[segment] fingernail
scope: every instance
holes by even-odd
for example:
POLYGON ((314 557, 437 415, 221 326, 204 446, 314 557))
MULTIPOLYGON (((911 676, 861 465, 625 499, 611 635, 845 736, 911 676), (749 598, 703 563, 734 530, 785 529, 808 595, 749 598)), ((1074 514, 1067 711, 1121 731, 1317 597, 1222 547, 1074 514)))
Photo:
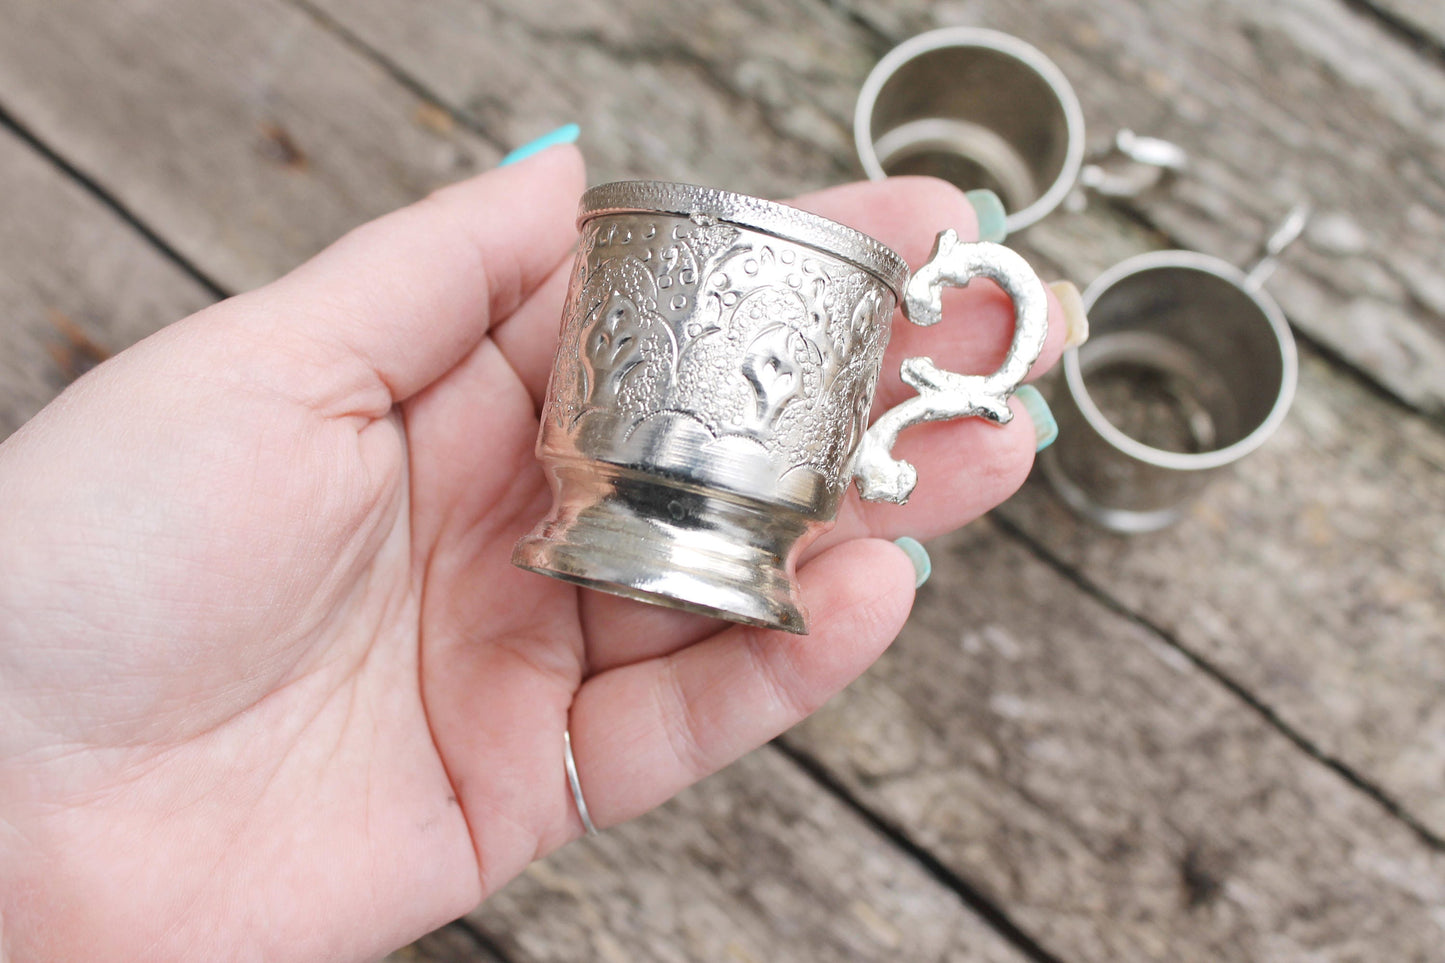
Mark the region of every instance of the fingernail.
POLYGON ((580 127, 574 123, 569 123, 511 151, 499 162, 498 166, 506 166, 528 158, 550 147, 575 142, 580 134, 580 127))
POLYGON ((1066 326, 1065 349, 1074 348, 1083 344, 1089 338, 1089 324, 1081 295, 1077 287, 1069 281, 1061 280, 1049 284, 1049 288, 1053 291, 1062 308, 1066 326))
POLYGON ((927 551, 919 541, 910 537, 902 537, 895 540, 895 544, 899 546, 908 556, 914 568, 915 574, 915 588, 922 587, 930 578, 932 569, 931 560, 927 551))
POLYGON ((1006 210, 1000 197, 992 190, 978 189, 965 192, 965 196, 975 211, 977 223, 979 241, 1002 242, 1007 238, 1006 210))
POLYGON ((1023 385, 1016 390, 1015 395, 1024 405, 1035 428, 1036 442, 1036 452, 1041 452, 1052 444, 1058 436, 1058 425, 1046 401, 1038 389, 1031 385, 1023 385))

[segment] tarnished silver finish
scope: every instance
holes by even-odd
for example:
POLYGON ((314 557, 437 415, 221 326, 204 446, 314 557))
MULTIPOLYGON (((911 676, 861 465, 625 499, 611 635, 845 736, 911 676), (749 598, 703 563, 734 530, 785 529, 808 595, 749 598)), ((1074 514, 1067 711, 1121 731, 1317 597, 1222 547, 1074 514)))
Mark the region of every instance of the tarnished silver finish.
POLYGON ((894 311, 906 289, 908 309, 921 324, 937 321, 942 287, 980 276, 995 279, 1016 299, 1015 346, 1001 372, 988 378, 952 376, 921 357, 904 362, 905 377, 924 393, 883 418, 858 472, 865 497, 904 501, 913 488, 914 470, 887 453, 899 430, 917 421, 981 414, 1000 424, 1008 418, 1007 397, 1039 353, 1047 324, 1044 288, 1019 256, 998 245, 961 243, 951 231, 941 235, 934 257, 911 282, 903 259, 871 237, 820 217, 758 198, 678 184, 626 181, 590 190, 578 213, 581 236, 537 446, 555 495, 553 510, 516 548, 512 561, 522 567, 621 595, 752 624, 806 631, 793 573, 799 551, 832 524, 854 471, 854 456, 865 431, 894 311))
POLYGON ((1043 219, 1061 204, 1083 205, 1082 187, 1113 197, 1134 196, 1152 187, 1187 162, 1183 149, 1169 142, 1120 131, 1109 152, 1085 166, 1086 143, 1083 112, 1070 82, 1050 58, 1019 38, 993 30, 969 27, 946 27, 912 37, 885 55, 865 80, 855 108, 854 133, 861 164, 872 180, 895 174, 924 174, 940 177, 965 190, 985 188, 998 193, 1008 211, 1006 227, 1013 234, 1043 219))
POLYGON ((965 376, 938 369, 928 357, 907 358, 902 364, 901 378, 920 393, 886 412, 864 434, 853 468, 863 498, 904 503, 917 482, 916 470, 906 462, 893 460, 889 453, 901 430, 923 422, 977 416, 1002 426, 1013 418, 1007 401, 1041 353, 1047 331, 1047 301, 1040 281, 1021 256, 997 245, 961 243, 952 229, 939 233, 931 258, 908 283, 905 305, 908 318, 919 325, 931 325, 942 319, 942 288, 967 284, 980 276, 995 281, 1013 300, 1017 317, 1015 338, 1002 366, 989 376, 965 376))
POLYGON ((1276 303, 1261 287, 1279 253, 1301 232, 1308 212, 1298 208, 1267 244, 1265 258, 1248 274, 1217 258, 1189 251, 1156 252, 1128 259, 1100 276, 1083 295, 1091 330, 1090 341, 1063 356, 1064 380, 1050 401, 1059 426, 1058 441, 1041 457, 1045 474, 1059 495, 1080 514, 1109 529, 1125 533, 1150 532, 1179 521, 1188 503, 1218 471, 1258 448, 1275 431, 1290 407, 1297 378, 1297 352, 1287 323, 1276 303))

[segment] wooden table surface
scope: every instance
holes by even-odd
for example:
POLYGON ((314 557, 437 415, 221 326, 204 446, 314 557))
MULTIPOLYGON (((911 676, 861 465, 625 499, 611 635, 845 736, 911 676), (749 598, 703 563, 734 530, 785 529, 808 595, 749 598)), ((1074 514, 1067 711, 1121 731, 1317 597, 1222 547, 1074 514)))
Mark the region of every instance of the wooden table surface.
POLYGON ((1085 283, 1128 253, 1186 246, 1242 263, 1294 202, 1311 199, 1318 214, 1271 284, 1301 340, 1302 374, 1294 411, 1271 443, 1213 486, 1175 529, 1126 540, 1079 523, 1036 480, 991 516, 931 546, 936 569, 898 643, 868 675, 806 724, 650 816, 554 854, 469 916, 394 956, 395 960, 578 961, 1445 961, 1445 165, 1445 7, 1437 0, 732 0, 610 0, 125 0, 0 0, 0 435, 10 432, 88 366, 212 300, 271 280, 355 224, 493 164, 508 149, 567 121, 580 122, 592 181, 656 175, 780 197, 859 176, 850 130, 853 99, 871 65, 896 42, 937 24, 981 24, 1021 35, 1054 57, 1079 90, 1095 147, 1121 126, 1175 140, 1192 151, 1194 166, 1167 192, 1054 216, 1014 242, 1046 275, 1085 283))

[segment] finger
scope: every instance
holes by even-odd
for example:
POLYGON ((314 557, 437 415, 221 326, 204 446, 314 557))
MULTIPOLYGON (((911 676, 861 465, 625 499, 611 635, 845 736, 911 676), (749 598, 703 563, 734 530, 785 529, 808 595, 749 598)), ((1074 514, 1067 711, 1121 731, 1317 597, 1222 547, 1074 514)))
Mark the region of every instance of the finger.
POLYGON ((863 181, 839 185, 802 195, 790 201, 792 205, 846 225, 878 239, 895 251, 915 270, 927 260, 938 232, 951 227, 965 240, 977 239, 977 215, 963 192, 949 183, 932 177, 898 176, 879 181, 863 181))
MULTIPOLYGON (((797 198, 793 204, 870 234, 897 251, 915 271, 927 261, 938 232, 951 227, 964 239, 977 238, 977 215, 962 191, 947 182, 927 177, 901 177, 831 188, 797 198), (889 198, 880 200, 873 188, 891 187, 889 198)), ((989 374, 1001 364, 1014 337, 1014 305, 995 283, 980 280, 965 287, 945 289, 943 320, 938 326, 924 329, 907 321, 901 310, 894 316, 890 341, 876 397, 875 414, 914 393, 899 377, 899 365, 904 357, 928 356, 944 369, 966 374, 989 374)), ((1062 309, 1052 291, 1047 291, 1050 327, 1040 357, 1031 370, 1032 378, 1048 370, 1060 358, 1066 333, 1062 309)))
POLYGON ((414 545, 419 553, 456 550, 456 543, 483 544, 496 537, 500 529, 517 524, 520 515, 527 526, 535 523, 549 507, 545 477, 534 453, 538 427, 532 398, 491 339, 487 339, 439 379, 403 404, 408 443, 414 545))
POLYGON ((796 724, 858 676, 887 648, 905 622, 914 595, 912 565, 895 545, 860 539, 822 555, 800 573, 805 603, 816 616, 811 635, 802 636, 736 625, 680 652, 601 674, 584 683, 573 704, 569 722, 583 795, 595 824, 606 827, 638 816, 796 724))
POLYGON ((846 539, 869 536, 893 539, 906 535, 923 541, 957 529, 1003 503, 1021 487, 1032 467, 1036 445, 1034 428, 1020 401, 1010 399, 1010 407, 1016 417, 1002 427, 978 419, 924 424, 903 432, 893 450, 894 457, 914 464, 920 478, 906 505, 864 501, 853 490, 845 500, 835 526, 819 540, 816 551, 846 539))
POLYGON ((557 838, 568 823, 561 746, 568 706, 576 689, 578 660, 569 654, 578 645, 575 621, 568 625, 564 584, 507 567, 479 571, 434 593, 430 590, 420 661, 420 675, 428 725, 471 831, 479 860, 483 892, 491 892, 538 857, 543 837, 557 838), (469 592, 498 599, 491 608, 464 597, 469 592))
POLYGON ((492 331, 491 337, 529 393, 534 411, 540 414, 553 362, 557 353, 558 332, 561 324, 563 304, 571 274, 571 252, 537 289, 507 320, 492 331))
POLYGON ((587 643, 587 662, 589 670, 595 674, 670 654, 695 643, 724 629, 728 623, 716 618, 667 608, 599 591, 584 589, 578 593, 578 610, 587 643))
POLYGON ((584 176, 580 154, 569 146, 550 149, 527 161, 496 170, 446 188, 417 203, 359 227, 281 280, 248 296, 264 337, 294 348, 316 372, 311 399, 329 409, 375 415, 428 386, 477 346, 493 323, 511 313, 566 257, 575 239, 574 215, 584 176))

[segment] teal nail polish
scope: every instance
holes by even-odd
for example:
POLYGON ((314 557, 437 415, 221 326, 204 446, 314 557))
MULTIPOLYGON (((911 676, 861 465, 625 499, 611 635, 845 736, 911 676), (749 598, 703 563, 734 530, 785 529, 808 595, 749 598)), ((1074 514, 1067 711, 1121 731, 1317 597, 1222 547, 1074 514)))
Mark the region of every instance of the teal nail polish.
POLYGON ((1007 213, 1001 198, 992 190, 978 189, 965 192, 965 196, 975 210, 978 228, 978 240, 1001 243, 1007 238, 1007 213))
POLYGON ((922 587, 930 578, 932 569, 930 556, 922 544, 918 541, 910 537, 902 537, 895 540, 895 544, 899 546, 908 556, 913 565, 915 572, 915 588, 922 587))
POLYGON ((574 123, 570 123, 556 129, 510 152, 500 161, 498 166, 506 166, 526 159, 550 147, 562 144, 574 143, 580 135, 580 127, 574 123))
POLYGON ((1058 435, 1058 424, 1042 394, 1033 385, 1023 385, 1016 390, 1015 395, 1024 405, 1034 425, 1036 438, 1036 452, 1041 452, 1054 442, 1058 435))

